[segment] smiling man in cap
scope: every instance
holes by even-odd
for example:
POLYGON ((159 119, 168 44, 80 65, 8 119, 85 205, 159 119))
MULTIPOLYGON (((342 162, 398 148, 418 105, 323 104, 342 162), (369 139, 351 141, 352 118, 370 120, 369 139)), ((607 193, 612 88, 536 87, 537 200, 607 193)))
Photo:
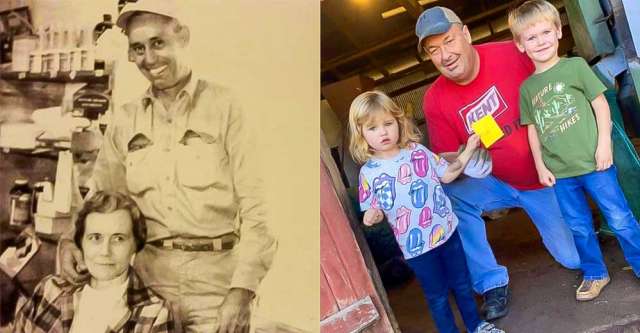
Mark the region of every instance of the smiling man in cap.
POLYGON ((418 38, 418 49, 421 54, 428 56, 441 74, 424 94, 423 107, 431 149, 436 153, 449 153, 453 155, 472 133, 472 124, 483 116, 491 115, 502 129, 505 136, 487 149, 493 165, 490 175, 463 178, 444 186, 446 192, 452 201, 454 210, 460 221, 458 229, 463 243, 475 292, 485 295, 483 309, 488 320, 496 319, 507 314, 509 296, 507 267, 498 264, 487 239, 485 223, 481 217, 482 212, 511 207, 519 207, 525 210, 539 231, 544 244, 552 256, 566 268, 577 269, 580 263, 572 235, 564 221, 552 188, 543 188, 538 179, 533 158, 529 148, 527 130, 520 125, 519 104, 519 86, 535 69, 526 55, 519 52, 512 41, 486 43, 474 47, 469 29, 454 12, 447 8, 436 6, 428 9, 422 13, 417 22, 415 31, 418 38))
MULTIPOLYGON (((136 257, 134 267, 145 283, 172 303, 178 319, 185 332, 249 332, 250 304, 261 281, 270 267, 277 246, 267 227, 262 180, 257 175, 253 137, 245 127, 246 115, 226 88, 202 79, 193 72, 187 59, 190 31, 181 18, 179 2, 172 0, 140 0, 126 5, 116 23, 127 35, 129 60, 135 63, 150 85, 144 94, 114 112, 94 169, 93 180, 96 190, 112 190, 127 193, 134 199, 147 219, 148 231, 147 245, 136 257)), ((61 246, 63 272, 72 279, 83 278, 75 268, 82 265, 82 258, 72 244, 64 240, 61 246)))

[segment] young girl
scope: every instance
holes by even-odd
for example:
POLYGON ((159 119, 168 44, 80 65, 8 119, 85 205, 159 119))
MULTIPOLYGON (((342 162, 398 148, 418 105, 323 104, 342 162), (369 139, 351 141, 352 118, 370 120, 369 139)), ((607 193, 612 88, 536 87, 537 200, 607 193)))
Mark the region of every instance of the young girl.
POLYGON ((449 200, 442 189, 441 182, 447 183, 452 181, 462 172, 470 157, 479 144, 478 135, 470 135, 465 149, 452 164, 417 143, 420 134, 414 124, 392 100, 381 92, 374 91, 364 93, 356 97, 350 106, 349 123, 351 135, 350 148, 351 154, 358 163, 363 163, 359 178, 359 199, 361 210, 365 211, 363 222, 368 226, 381 222, 384 214, 389 222, 404 256, 420 282, 438 330, 443 333, 458 332, 448 300, 449 290, 452 290, 465 325, 470 332, 505 333, 492 324, 480 320, 475 302, 462 246, 456 228, 458 222, 449 200))

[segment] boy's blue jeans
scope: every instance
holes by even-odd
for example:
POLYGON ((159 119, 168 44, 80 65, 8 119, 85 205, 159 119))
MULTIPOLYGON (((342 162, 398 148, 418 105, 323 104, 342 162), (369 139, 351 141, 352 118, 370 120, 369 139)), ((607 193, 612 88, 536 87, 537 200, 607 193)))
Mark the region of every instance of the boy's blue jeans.
POLYGON ((432 317, 440 333, 458 333, 453 314, 449 302, 449 289, 453 292, 459 310, 468 331, 473 332, 481 322, 476 305, 467 267, 463 247, 458 232, 454 231, 450 238, 443 244, 419 256, 407 260, 408 264, 414 272, 422 288, 430 309, 432 317))
POLYGON ((581 268, 584 274, 584 279, 601 279, 607 277, 608 273, 593 226, 592 215, 585 194, 585 190, 596 203, 618 240, 627 261, 632 268, 636 276, 640 277, 640 228, 629 207, 618 182, 616 168, 613 166, 603 171, 597 171, 584 175, 556 180, 555 190, 558 200, 566 221, 572 231, 581 260, 581 268))
POLYGON ((479 179, 467 177, 444 185, 444 190, 451 200, 455 214, 459 219, 458 228, 465 252, 474 290, 482 295, 489 290, 507 285, 509 280, 506 267, 498 264, 487 239, 485 223, 481 216, 481 212, 510 207, 519 207, 524 209, 533 222, 540 234, 544 245, 557 262, 569 269, 576 269, 580 267, 580 259, 570 230, 564 221, 553 188, 543 188, 538 190, 520 191, 492 176, 479 179))

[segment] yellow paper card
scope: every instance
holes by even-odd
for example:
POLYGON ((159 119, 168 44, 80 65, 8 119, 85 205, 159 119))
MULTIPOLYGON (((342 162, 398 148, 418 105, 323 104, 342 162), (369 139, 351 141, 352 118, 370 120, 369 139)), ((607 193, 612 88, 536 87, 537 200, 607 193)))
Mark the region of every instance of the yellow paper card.
POLYGON ((487 115, 472 124, 472 127, 475 133, 479 135, 481 141, 486 148, 488 148, 505 135, 502 130, 495 120, 492 115, 487 115))

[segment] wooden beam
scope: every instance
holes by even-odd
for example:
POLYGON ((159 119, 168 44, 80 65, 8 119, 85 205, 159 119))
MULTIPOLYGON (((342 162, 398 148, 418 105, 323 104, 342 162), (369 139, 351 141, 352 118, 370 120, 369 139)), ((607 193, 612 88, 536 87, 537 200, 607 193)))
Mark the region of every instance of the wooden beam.
POLYGON ((414 73, 417 71, 424 71, 425 75, 429 75, 434 72, 438 71, 430 60, 423 60, 420 58, 418 58, 419 63, 413 66, 407 68, 395 73, 391 74, 389 77, 380 79, 375 82, 376 86, 382 85, 402 78, 409 75, 414 73))
MULTIPOLYGON (((330 21, 332 22, 339 32, 343 34, 356 49, 360 50, 362 47, 358 41, 351 33, 347 27, 343 24, 341 20, 336 20, 331 16, 327 16, 330 21)), ((383 65, 374 57, 369 53, 364 56, 372 63, 375 68, 381 72, 384 76, 388 76, 390 74, 383 65)), ((331 68, 335 70, 335 67, 331 68)))
POLYGON ((380 316, 375 307, 369 295, 351 305, 348 307, 337 312, 325 319, 321 320, 320 325, 321 332, 342 333, 355 333, 360 332, 375 322, 380 316))
POLYGON ((371 276, 373 284, 385 310, 387 318, 383 316, 382 320, 388 320, 395 332, 400 332, 400 328, 391 308, 387 295, 371 252, 366 240, 363 232, 359 226, 359 221, 341 179, 339 170, 332 157, 327 143, 323 133, 321 132, 321 144, 320 148, 321 162, 321 167, 325 167, 332 181, 335 192, 341 204, 348 219, 358 245, 361 251, 365 263, 371 276))
POLYGON ((393 45, 410 37, 415 35, 413 31, 407 32, 383 42, 379 43, 375 43, 375 45, 358 51, 346 56, 340 56, 336 58, 329 60, 323 65, 321 67, 321 71, 326 71, 341 65, 362 57, 373 52, 383 49, 391 45, 393 45))
POLYGON ((407 11, 408 14, 413 17, 413 19, 417 20, 422 12, 423 10, 421 5, 415 0, 396 0, 396 1, 399 5, 404 7, 407 11))
POLYGON ((347 77, 343 74, 336 68, 335 68, 330 71, 331 74, 338 78, 338 80, 341 80, 347 77))

